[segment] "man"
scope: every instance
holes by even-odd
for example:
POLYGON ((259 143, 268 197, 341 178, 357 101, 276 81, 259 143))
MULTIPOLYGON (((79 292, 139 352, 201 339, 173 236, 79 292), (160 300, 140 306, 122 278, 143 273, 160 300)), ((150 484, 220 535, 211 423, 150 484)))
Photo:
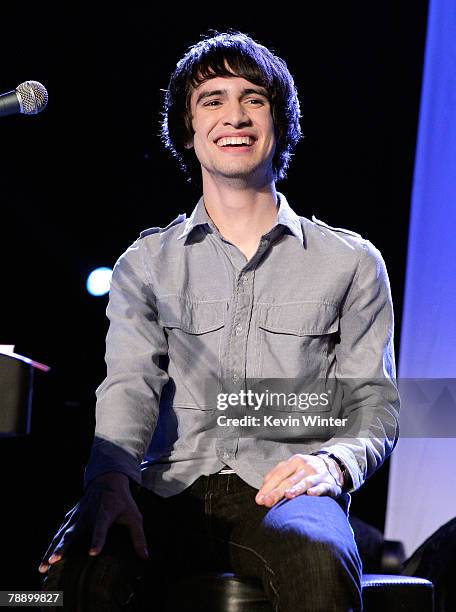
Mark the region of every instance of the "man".
MULTIPOLYGON (((396 443, 398 398, 394 383, 393 316, 387 274, 379 252, 359 235, 298 216, 274 186, 284 176, 293 149, 300 137, 298 100, 293 80, 282 60, 244 34, 234 32, 206 38, 191 48, 178 63, 167 90, 162 137, 191 179, 201 179, 203 195, 189 218, 182 214, 165 228, 146 230, 118 261, 113 272, 108 312, 110 323, 106 347, 107 377, 97 391, 97 425, 82 500, 70 511, 44 557, 39 571, 48 573, 45 589, 64 588, 68 609, 85 599, 88 609, 118 610, 123 602, 140 605, 138 578, 145 575, 143 596, 158 606, 168 576, 204 569, 230 570, 260 578, 270 600, 280 612, 361 610, 361 563, 348 521, 349 497, 382 463, 396 443), (341 403, 332 412, 348 421, 347 429, 312 432, 312 425, 300 426, 301 406, 272 406, 260 429, 231 426, 225 432, 218 400, 240 397, 253 380, 273 380, 303 391, 311 381, 323 381, 327 402, 311 403, 314 416, 327 415, 328 381, 355 381, 345 386, 341 403), (148 579, 161 587, 146 595, 148 579)), ((242 407, 238 415, 258 414, 260 405, 242 407)))

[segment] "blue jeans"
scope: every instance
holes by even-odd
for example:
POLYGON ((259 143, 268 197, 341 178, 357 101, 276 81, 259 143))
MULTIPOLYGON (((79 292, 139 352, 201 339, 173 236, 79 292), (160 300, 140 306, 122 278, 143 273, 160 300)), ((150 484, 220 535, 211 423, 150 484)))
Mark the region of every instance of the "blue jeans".
POLYGON ((133 551, 128 532, 121 525, 110 528, 104 549, 98 557, 88 557, 89 538, 68 551, 66 557, 50 569, 43 585, 44 590, 64 590, 65 611, 114 612, 118 610, 141 610, 147 601, 147 610, 166 611, 166 594, 169 587, 179 576, 208 571, 232 571, 241 575, 259 578, 276 612, 344 612, 361 610, 361 582, 362 564, 348 519, 349 496, 345 494, 336 499, 303 495, 279 502, 271 508, 257 505, 254 499, 257 491, 234 474, 215 474, 201 477, 182 493, 168 498, 163 498, 146 489, 133 485, 132 491, 143 517, 150 558, 147 562, 140 561, 133 551))

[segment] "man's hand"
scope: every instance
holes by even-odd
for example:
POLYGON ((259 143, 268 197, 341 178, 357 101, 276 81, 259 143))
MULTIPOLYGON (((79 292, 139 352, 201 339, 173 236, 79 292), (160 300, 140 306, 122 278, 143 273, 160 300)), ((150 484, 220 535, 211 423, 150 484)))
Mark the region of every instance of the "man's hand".
POLYGON ((109 472, 93 479, 86 489, 81 499, 65 516, 64 521, 54 537, 39 566, 39 572, 45 573, 51 565, 61 560, 68 548, 72 544, 83 535, 91 534, 91 546, 88 552, 92 555, 98 555, 103 548, 108 530, 112 524, 124 525, 128 527, 135 552, 143 561, 148 558, 147 544, 143 529, 143 521, 142 516, 130 492, 128 476, 118 472, 109 472))
POLYGON ((338 465, 330 458, 323 459, 320 455, 295 454, 290 459, 279 463, 265 475, 263 483, 254 500, 260 505, 271 507, 283 498, 290 499, 304 493, 315 496, 325 495, 335 497, 341 494, 342 490, 332 473, 334 472, 343 486, 342 474, 338 465), (327 462, 331 462, 331 472, 329 471, 327 462))

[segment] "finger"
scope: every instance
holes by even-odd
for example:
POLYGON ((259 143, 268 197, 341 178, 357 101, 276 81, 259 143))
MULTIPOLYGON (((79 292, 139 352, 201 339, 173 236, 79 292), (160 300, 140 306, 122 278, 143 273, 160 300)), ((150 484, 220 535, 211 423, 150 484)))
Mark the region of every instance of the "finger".
POLYGON ((304 493, 309 490, 309 489, 318 485, 322 482, 322 474, 311 474, 302 479, 291 487, 286 488, 284 492, 285 497, 289 499, 295 497, 304 493))
POLYGON ((263 499, 262 504, 268 507, 271 507, 285 497, 285 491, 292 489, 298 491, 295 487, 300 487, 300 492, 304 492, 308 486, 303 485, 306 481, 306 476, 304 470, 300 470, 299 475, 296 474, 291 477, 284 480, 274 489, 266 493, 262 497, 263 499))
POLYGON ((106 540, 107 532, 113 521, 113 520, 104 510, 100 510, 97 515, 97 519, 95 523, 95 526, 93 531, 91 545, 89 551, 89 555, 96 555, 100 553, 104 546, 106 540))
POLYGON ((40 563, 38 570, 42 573, 46 572, 49 567, 49 561, 55 562, 61 559, 61 554, 56 554, 56 550, 62 539, 67 531, 71 533, 74 532, 72 523, 78 518, 78 504, 65 515, 65 520, 61 525, 53 538, 40 563))
POLYGON ((52 553, 47 560, 50 565, 52 565, 60 561, 66 553, 69 547, 74 541, 78 534, 80 530, 78 525, 73 525, 67 529, 62 536, 58 544, 54 548, 52 553))
POLYGON ((40 564, 38 568, 38 569, 41 573, 45 573, 49 568, 52 564, 53 565, 58 562, 63 558, 63 552, 62 552, 57 549, 56 550, 56 551, 51 554, 47 559, 43 559, 40 564))
POLYGON ((53 553, 56 546, 55 541, 56 541, 54 536, 51 544, 48 548, 42 559, 38 568, 38 570, 42 573, 46 572, 48 570, 49 566, 49 560, 53 553))
POLYGON ((307 492, 308 495, 319 496, 327 495, 331 495, 332 493, 332 485, 329 485, 331 484, 324 482, 322 482, 317 485, 308 489, 307 492))
POLYGON ((272 507, 284 497, 284 492, 281 488, 277 488, 272 491, 266 494, 263 498, 263 504, 267 507, 272 507))
POLYGON ((265 482, 271 478, 276 472, 278 468, 286 464, 286 461, 281 461, 273 468, 266 473, 263 479, 264 483, 265 482))
POLYGON ((65 532, 71 525, 72 521, 72 514, 70 517, 69 513, 64 517, 68 519, 63 522, 58 529, 51 542, 46 552, 43 557, 43 561, 48 559, 55 547, 57 543, 61 540, 62 536, 65 532))
POLYGON ((48 572, 49 567, 60 561, 63 557, 68 548, 69 544, 73 541, 75 532, 76 530, 74 525, 72 528, 70 528, 65 532, 60 541, 53 549, 52 554, 47 553, 41 562, 38 570, 42 573, 48 572))
POLYGON ((295 485, 295 484, 306 476, 305 469, 303 468, 297 471, 290 471, 296 468, 296 463, 294 462, 295 467, 293 468, 293 464, 287 461, 286 464, 276 471, 276 474, 271 476, 268 482, 265 482, 256 494, 255 499, 256 503, 270 507, 279 501, 284 495, 285 490, 295 485))
POLYGON ((269 480, 262 485, 257 494, 255 499, 260 505, 267 495, 271 493, 277 486, 287 478, 296 472, 296 467, 290 462, 285 462, 284 464, 276 466, 275 472, 271 474, 269 480))
POLYGON ((312 486, 316 482, 306 480, 311 476, 307 476, 305 469, 301 469, 282 481, 276 488, 264 494, 263 501, 264 505, 270 507, 275 504, 284 497, 287 491, 292 491, 292 494, 287 496, 290 497, 305 491, 308 486, 312 486), (305 484, 311 482, 311 484, 305 484))
POLYGON ((141 515, 134 518, 127 524, 135 552, 142 560, 147 560, 149 556, 146 538, 144 533, 143 526, 143 519, 141 515))
POLYGON ((70 509, 65 515, 64 518, 65 519, 68 521, 73 515, 74 514, 78 511, 80 506, 80 502, 79 501, 76 505, 71 508, 70 509))
POLYGON ((306 473, 306 469, 302 468, 304 469, 299 470, 283 482, 288 485, 287 488, 290 488, 299 483, 304 479, 310 475, 306 473))

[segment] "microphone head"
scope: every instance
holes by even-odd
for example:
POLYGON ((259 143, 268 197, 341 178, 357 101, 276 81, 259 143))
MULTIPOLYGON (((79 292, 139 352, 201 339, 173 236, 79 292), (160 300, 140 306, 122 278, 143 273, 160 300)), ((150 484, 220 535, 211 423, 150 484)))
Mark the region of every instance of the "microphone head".
POLYGON ((27 81, 22 83, 15 89, 20 103, 20 112, 27 115, 32 114, 37 114, 43 110, 47 106, 48 100, 48 93, 45 87, 40 83, 36 81, 27 81))

